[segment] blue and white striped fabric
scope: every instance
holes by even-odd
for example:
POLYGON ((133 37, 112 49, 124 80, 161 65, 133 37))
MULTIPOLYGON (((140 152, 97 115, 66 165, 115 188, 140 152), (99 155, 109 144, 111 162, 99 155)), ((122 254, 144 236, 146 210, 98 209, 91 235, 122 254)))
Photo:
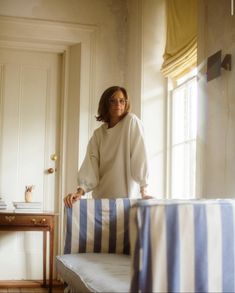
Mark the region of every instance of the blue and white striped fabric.
POLYGON ((82 199, 78 201, 70 208, 65 209, 66 228, 66 232, 64 252, 66 254, 75 253, 96 252, 129 254, 130 247, 129 238, 129 217, 130 207, 137 201, 123 197, 122 199, 82 199))
POLYGON ((131 292, 235 292, 235 200, 201 200, 189 201, 182 202, 171 202, 163 204, 152 201, 139 202, 131 211, 131 248, 133 256, 132 271, 131 292))

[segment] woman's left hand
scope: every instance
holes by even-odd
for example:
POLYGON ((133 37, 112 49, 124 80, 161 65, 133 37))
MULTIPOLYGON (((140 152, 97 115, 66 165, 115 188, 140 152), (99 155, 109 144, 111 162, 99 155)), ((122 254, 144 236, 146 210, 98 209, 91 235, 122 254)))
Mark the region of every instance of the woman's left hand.
POLYGON ((149 195, 144 194, 143 196, 142 194, 142 199, 154 199, 154 197, 149 195))

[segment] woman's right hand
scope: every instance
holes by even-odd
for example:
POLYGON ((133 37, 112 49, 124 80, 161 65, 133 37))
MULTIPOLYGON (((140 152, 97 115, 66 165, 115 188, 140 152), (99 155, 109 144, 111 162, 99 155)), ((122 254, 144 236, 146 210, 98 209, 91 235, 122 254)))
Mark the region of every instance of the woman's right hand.
POLYGON ((83 193, 82 191, 79 191, 75 193, 71 193, 67 195, 64 199, 64 203, 66 207, 71 208, 74 203, 82 197, 83 193))

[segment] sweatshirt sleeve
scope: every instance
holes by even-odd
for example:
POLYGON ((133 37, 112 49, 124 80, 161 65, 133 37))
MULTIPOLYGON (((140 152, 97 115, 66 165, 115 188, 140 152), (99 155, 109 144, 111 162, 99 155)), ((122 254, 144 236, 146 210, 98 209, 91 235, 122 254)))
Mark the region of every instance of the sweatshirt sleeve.
POLYGON ((130 148, 131 156, 130 160, 131 174, 134 180, 139 183, 140 187, 144 187, 148 185, 148 181, 149 171, 148 165, 147 150, 144 138, 144 132, 142 122, 136 117, 134 117, 131 122, 130 137, 130 148))
POLYGON ((83 162, 79 170, 78 175, 78 185, 86 192, 88 192, 92 190, 98 185, 99 181, 99 152, 98 143, 95 135, 94 133, 88 144, 86 154, 83 162))

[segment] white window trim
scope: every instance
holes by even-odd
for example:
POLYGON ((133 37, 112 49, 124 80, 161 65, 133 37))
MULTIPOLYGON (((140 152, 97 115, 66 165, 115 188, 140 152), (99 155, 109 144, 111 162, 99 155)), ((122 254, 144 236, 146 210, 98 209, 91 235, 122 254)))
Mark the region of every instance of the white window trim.
MULTIPOLYGON (((166 199, 171 199, 172 197, 172 183, 171 185, 172 179, 172 100, 173 90, 175 90, 183 86, 187 83, 194 79, 198 79, 196 75, 193 75, 178 85, 172 80, 168 78, 167 79, 167 91, 166 112, 166 150, 165 171, 166 169, 165 176, 165 181, 166 199)), ((197 197, 197 179, 196 181, 197 173, 197 166, 198 144, 198 140, 196 135, 196 160, 195 181, 195 200, 197 197)), ((183 141, 185 142, 183 143, 188 142, 192 140, 186 140, 188 141, 183 141)))
POLYGON ((166 165, 165 169, 166 171, 165 178, 165 182, 166 198, 169 199, 171 198, 171 166, 172 160, 171 155, 172 135, 172 126, 171 128, 172 122, 172 90, 169 89, 171 81, 168 77, 167 80, 167 93, 166 112, 166 160, 166 165))

